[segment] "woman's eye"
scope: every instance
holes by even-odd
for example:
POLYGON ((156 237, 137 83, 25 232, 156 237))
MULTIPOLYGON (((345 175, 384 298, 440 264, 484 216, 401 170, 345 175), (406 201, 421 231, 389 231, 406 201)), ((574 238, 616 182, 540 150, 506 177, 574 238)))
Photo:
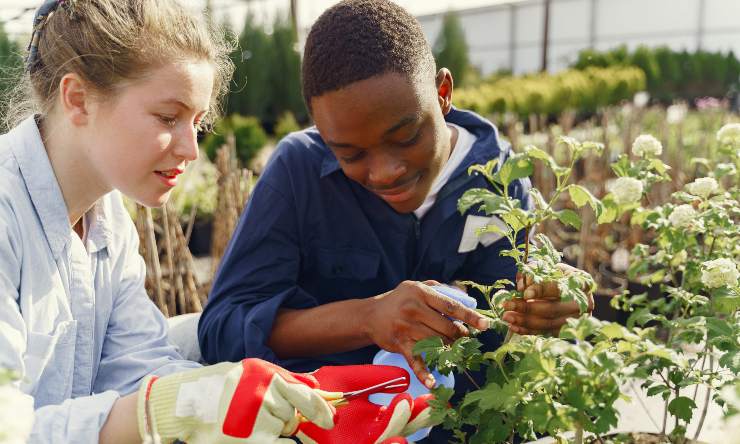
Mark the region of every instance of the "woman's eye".
POLYGON ((174 117, 160 115, 159 118, 164 124, 170 127, 174 127, 176 125, 177 121, 178 120, 174 117))

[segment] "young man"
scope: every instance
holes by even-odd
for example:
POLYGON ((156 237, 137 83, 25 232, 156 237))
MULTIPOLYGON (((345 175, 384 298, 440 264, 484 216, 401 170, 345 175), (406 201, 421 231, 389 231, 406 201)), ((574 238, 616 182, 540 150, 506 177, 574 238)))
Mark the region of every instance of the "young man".
MULTIPOLYGON (((421 360, 412 356, 414 343, 431 335, 453 340, 468 333, 467 328, 440 315, 440 311, 481 330, 488 326, 480 315, 440 296, 424 284, 462 280, 491 283, 499 279, 515 279, 516 269, 512 261, 498 254, 509 246, 505 239, 477 238, 476 231, 484 215, 472 212, 462 215, 457 210, 457 201, 468 188, 491 187, 482 176, 468 175, 468 167, 498 157, 502 162, 511 154, 492 124, 476 114, 452 108, 453 76, 445 67, 438 70, 419 23, 405 10, 387 0, 348 0, 331 7, 316 21, 307 39, 303 64, 303 93, 316 127, 287 136, 279 145, 253 193, 224 258, 199 325, 199 338, 204 358, 209 361, 236 360, 249 356, 270 360, 295 371, 309 371, 323 365, 370 363, 379 348, 404 354, 419 379, 431 386, 434 382, 421 360)), ((541 300, 511 305, 505 319, 518 334, 558 330, 568 316, 578 316, 577 305, 546 300, 557 295, 550 286, 529 288, 541 300)), ((514 182, 509 192, 529 207, 529 180, 514 182)), ((496 348, 501 338, 488 331, 481 336, 487 348, 496 348)), ((459 378, 457 389, 467 391, 467 382, 459 378)))

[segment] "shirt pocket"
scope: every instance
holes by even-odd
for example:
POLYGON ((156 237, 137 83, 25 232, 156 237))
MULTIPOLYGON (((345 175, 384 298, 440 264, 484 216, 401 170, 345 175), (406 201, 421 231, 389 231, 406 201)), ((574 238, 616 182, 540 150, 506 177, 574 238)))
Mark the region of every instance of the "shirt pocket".
POLYGON ((58 404, 71 397, 75 354, 77 320, 69 320, 57 324, 54 331, 50 334, 29 332, 27 349, 24 357, 25 371, 23 385, 24 391, 34 396, 36 408, 46 405, 58 404))
POLYGON ((335 249, 319 248, 316 253, 317 269, 320 275, 326 278, 333 279, 344 279, 362 281, 373 279, 377 277, 380 260, 380 255, 375 252, 360 249, 344 248, 335 249))

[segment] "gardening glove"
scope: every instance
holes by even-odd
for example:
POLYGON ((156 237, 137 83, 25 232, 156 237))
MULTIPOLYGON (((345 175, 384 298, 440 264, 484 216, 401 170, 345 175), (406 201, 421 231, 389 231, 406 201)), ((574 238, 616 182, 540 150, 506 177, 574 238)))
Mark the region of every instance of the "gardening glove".
POLYGON ((366 388, 400 377, 404 378, 400 387, 377 391, 388 393, 398 393, 388 406, 377 405, 369 401, 368 397, 373 392, 367 392, 360 396, 349 399, 348 403, 336 406, 335 425, 331 430, 326 430, 310 422, 304 422, 299 425, 296 435, 304 444, 334 444, 353 443, 362 444, 391 443, 402 443, 406 440, 397 436, 409 436, 421 428, 431 426, 430 418, 431 408, 427 402, 434 397, 430 394, 413 399, 408 393, 402 393, 408 388, 409 374, 406 370, 393 366, 369 365, 354 365, 350 366, 323 367, 310 374, 317 379, 322 389, 332 392, 349 392, 366 388), (390 437, 396 437, 386 442, 390 437))
POLYGON ((298 412, 319 428, 329 428, 333 426, 333 409, 322 396, 330 395, 317 390, 318 382, 313 376, 292 373, 280 367, 259 359, 246 359, 238 363, 227 362, 161 377, 151 376, 144 378, 139 390, 137 414, 140 434, 146 443, 171 442, 177 439, 193 444, 206 443, 293 443, 291 439, 280 439, 279 435, 291 435, 295 430, 295 425, 285 431, 286 424, 293 423, 298 412))

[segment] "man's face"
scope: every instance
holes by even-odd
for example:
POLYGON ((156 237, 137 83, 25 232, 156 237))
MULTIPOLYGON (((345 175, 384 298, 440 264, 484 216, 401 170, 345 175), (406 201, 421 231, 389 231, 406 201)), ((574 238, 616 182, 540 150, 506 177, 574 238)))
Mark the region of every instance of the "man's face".
POLYGON ((311 99, 312 114, 321 136, 338 160, 344 174, 384 200, 398 213, 410 213, 422 204, 431 186, 450 154, 450 133, 443 116, 450 110, 449 99, 452 89, 452 79, 447 70, 443 76, 438 75, 436 88, 433 81, 413 81, 403 74, 387 73, 354 83, 344 88, 311 99))

